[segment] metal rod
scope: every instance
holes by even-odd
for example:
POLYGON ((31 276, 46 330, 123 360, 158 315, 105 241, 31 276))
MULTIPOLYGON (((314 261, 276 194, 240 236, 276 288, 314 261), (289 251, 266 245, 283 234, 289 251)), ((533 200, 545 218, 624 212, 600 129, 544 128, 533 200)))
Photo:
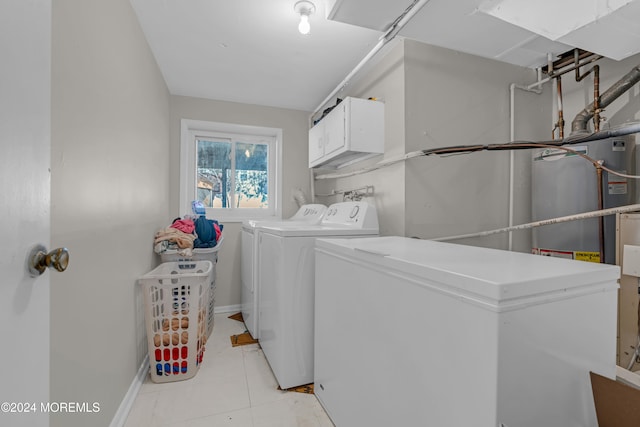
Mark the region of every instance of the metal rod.
POLYGON ((373 193, 373 186, 371 185, 367 185, 362 187, 350 189, 332 190, 331 193, 325 194, 316 194, 317 197, 329 197, 341 194, 363 190, 365 190, 365 194, 370 195, 374 194, 373 193))

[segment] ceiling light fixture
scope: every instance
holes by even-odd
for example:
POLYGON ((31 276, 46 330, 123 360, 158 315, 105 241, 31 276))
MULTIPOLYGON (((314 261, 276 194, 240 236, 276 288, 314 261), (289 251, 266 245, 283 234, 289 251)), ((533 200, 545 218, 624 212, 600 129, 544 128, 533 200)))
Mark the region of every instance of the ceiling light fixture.
POLYGON ((301 34, 308 34, 310 31, 309 16, 315 12, 315 6, 311 1, 302 0, 295 3, 294 8, 295 12, 299 14, 301 18, 298 28, 301 34))

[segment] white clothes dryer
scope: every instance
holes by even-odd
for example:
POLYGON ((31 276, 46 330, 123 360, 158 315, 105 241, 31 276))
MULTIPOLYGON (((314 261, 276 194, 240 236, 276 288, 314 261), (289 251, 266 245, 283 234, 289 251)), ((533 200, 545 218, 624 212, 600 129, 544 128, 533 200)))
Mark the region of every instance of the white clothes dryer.
POLYGON ((257 267, 258 256, 257 252, 258 248, 257 241, 254 237, 256 227, 260 225, 292 224, 293 223, 318 224, 322 218, 327 209, 326 205, 318 204, 307 204, 300 207, 298 211, 291 217, 287 219, 278 221, 266 220, 247 220, 243 221, 241 243, 242 258, 241 259, 241 310, 244 322, 250 334, 256 339, 260 338, 259 334, 257 310, 259 292, 255 278, 257 267))
POLYGON ((318 237, 346 238, 351 237, 378 236, 379 231, 377 214, 374 206, 364 202, 345 202, 330 205, 320 224, 316 225, 304 224, 292 224, 259 226, 256 231, 259 248, 259 256, 257 277, 259 282, 259 330, 261 347, 281 388, 285 389, 313 382, 314 366, 313 362, 315 269, 315 242, 318 237))

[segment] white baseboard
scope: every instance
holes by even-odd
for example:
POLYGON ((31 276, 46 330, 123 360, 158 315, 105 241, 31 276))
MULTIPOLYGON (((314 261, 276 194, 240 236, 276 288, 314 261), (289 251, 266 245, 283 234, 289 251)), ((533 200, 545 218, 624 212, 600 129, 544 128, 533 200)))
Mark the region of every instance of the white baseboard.
POLYGON ((225 313, 237 312, 241 311, 241 307, 240 303, 235 305, 221 306, 215 306, 214 309, 214 314, 225 313))
MULTIPOLYGON (((144 382, 149 371, 149 356, 146 355, 137 373, 111 422, 109 427, 123 427, 130 411, 137 396, 140 388, 144 382)), ((240 303, 235 305, 221 306, 216 306, 214 309, 214 314, 237 312, 241 311, 241 307, 240 303)))
POLYGON ((135 377, 111 422, 109 427, 123 427, 126 421, 129 413, 138 394, 140 388, 144 382, 149 371, 149 356, 146 355, 135 377))

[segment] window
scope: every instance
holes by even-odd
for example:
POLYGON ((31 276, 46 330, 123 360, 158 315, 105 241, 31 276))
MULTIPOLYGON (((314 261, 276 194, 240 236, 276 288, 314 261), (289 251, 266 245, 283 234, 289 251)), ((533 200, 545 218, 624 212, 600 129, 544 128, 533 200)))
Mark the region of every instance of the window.
POLYGON ((281 213, 281 203, 278 191, 280 187, 280 152, 279 147, 282 133, 281 129, 188 120, 182 120, 181 153, 181 183, 180 208, 182 213, 191 212, 191 201, 198 200, 204 204, 209 218, 230 221, 239 221, 249 218, 279 218, 281 213))

